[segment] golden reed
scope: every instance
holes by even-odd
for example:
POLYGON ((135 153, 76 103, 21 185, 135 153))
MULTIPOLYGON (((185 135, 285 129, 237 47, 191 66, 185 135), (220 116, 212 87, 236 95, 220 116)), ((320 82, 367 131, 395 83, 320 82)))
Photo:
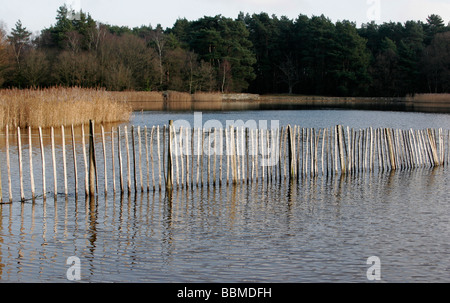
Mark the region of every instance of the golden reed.
POLYGON ((70 88, 54 87, 55 88, 35 89, 8 89, 0 90, 0 129, 3 129, 7 125, 12 128, 20 127, 24 128, 29 126, 46 128, 64 125, 79 125, 93 120, 97 123, 106 123, 127 121, 131 118, 132 108, 127 102, 119 102, 107 91, 100 89, 89 89, 74 87, 70 88))

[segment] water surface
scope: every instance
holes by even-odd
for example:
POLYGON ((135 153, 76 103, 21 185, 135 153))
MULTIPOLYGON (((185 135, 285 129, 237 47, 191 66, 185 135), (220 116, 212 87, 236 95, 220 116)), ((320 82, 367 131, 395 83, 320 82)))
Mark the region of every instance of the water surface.
MULTIPOLYGON (((124 196, 100 193, 96 200, 85 200, 82 190, 77 198, 73 194, 73 181, 69 181, 70 194, 65 198, 60 177, 57 199, 51 193, 45 201, 40 196, 33 202, 17 203, 18 177, 13 178, 14 202, 0 206, 0 282, 66 282, 67 258, 75 256, 81 259, 81 282, 363 282, 367 282, 367 258, 377 255, 381 260, 382 282, 450 282, 450 226, 449 169, 443 167, 434 169, 425 168, 387 173, 359 173, 349 176, 321 176, 314 178, 304 178, 294 182, 241 184, 237 186, 207 187, 175 190, 171 197, 157 191, 131 193, 124 196)), ((314 110, 310 111, 282 111, 203 113, 203 123, 213 118, 225 124, 227 120, 279 120, 281 126, 289 124, 320 128, 340 124, 356 128, 387 127, 406 129, 441 128, 450 129, 450 115, 411 113, 334 110, 314 110)), ((135 114, 130 124, 138 126, 165 125, 170 120, 183 119, 194 123, 193 113, 175 113, 145 112, 135 114)), ((7 185, 3 168, 3 196, 5 201, 7 185)), ((12 156, 12 168, 17 177, 17 160, 12 156)), ((36 174, 36 187, 40 189, 42 182, 36 174)), ((46 186, 52 191, 52 178, 46 186)), ((3 162, 5 158, 3 147, 0 156, 3 162)), ((29 196, 29 182, 24 183, 29 196)), ((41 168, 36 162, 36 172, 41 168)))

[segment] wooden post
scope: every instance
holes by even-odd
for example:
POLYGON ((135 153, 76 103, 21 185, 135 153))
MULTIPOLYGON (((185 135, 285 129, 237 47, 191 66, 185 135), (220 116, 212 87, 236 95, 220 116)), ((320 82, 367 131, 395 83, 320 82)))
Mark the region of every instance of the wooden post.
POLYGON ((220 128, 219 133, 219 138, 220 146, 219 150, 220 154, 220 160, 219 177, 219 186, 223 185, 222 184, 223 168, 223 130, 224 129, 220 128))
POLYGON ((217 128, 214 128, 214 154, 213 171, 213 185, 215 188, 216 184, 216 179, 217 173, 216 175, 217 159, 218 146, 217 133, 217 128))
MULTIPOLYGON (((31 185, 32 199, 34 202, 35 198, 35 184, 34 179, 33 164, 33 160, 32 141, 32 133, 30 125, 28 128, 29 146, 29 153, 30 173, 30 179, 31 185)), ((0 186, 0 197, 1 195, 1 184, 0 186)), ((0 176, 0 183, 1 181, 1 174, 0 176)))
POLYGON ((68 194, 67 175, 67 169, 66 156, 65 137, 65 129, 63 125, 61 127, 62 149, 63 157, 63 164, 64 182, 64 192, 67 197, 68 194))
POLYGON ((289 172, 289 179, 291 180, 293 176, 293 170, 292 163, 293 155, 292 148, 293 150, 292 141, 292 129, 290 125, 288 125, 287 127, 288 145, 288 149, 287 147, 288 153, 289 172))
POLYGON ((246 175, 247 185, 250 181, 250 165, 249 160, 250 162, 249 154, 250 150, 249 137, 249 130, 247 127, 245 130, 245 139, 246 163, 246 175))
POLYGON ((74 166, 75 190, 75 197, 79 196, 78 195, 78 177, 77 164, 76 149, 75 138, 74 127, 72 123, 71 127, 72 143, 73 156, 74 166))
POLYGON ((168 155, 167 153, 168 160, 166 184, 166 191, 171 192, 173 189, 173 185, 172 166, 172 150, 171 148, 172 136, 173 120, 170 120, 169 123, 169 132, 168 151, 168 155))
POLYGON ((138 138, 138 156, 139 176, 141 193, 144 192, 143 178, 142 165, 142 150, 141 133, 141 129, 139 125, 137 130, 138 138))
POLYGON ((104 166, 104 192, 106 196, 108 191, 107 170, 107 164, 106 147, 105 136, 104 127, 102 124, 101 127, 102 143, 104 166))
POLYGON ((117 193, 116 192, 116 182, 115 163, 115 145, 114 138, 115 128, 113 127, 111 127, 111 148, 112 166, 112 171, 113 189, 113 194, 117 193))
POLYGON ((118 131, 118 152, 119 170, 119 181, 121 193, 122 196, 124 192, 123 171, 122 155, 121 146, 121 129, 119 126, 118 131))
POLYGON ((336 128, 336 129, 338 136, 339 155, 340 159, 341 169, 341 173, 344 174, 346 173, 346 167, 344 151, 344 146, 345 142, 343 134, 343 127, 339 125, 336 128))
POLYGON ((200 171, 201 187, 203 187, 204 183, 204 176, 203 172, 204 162, 204 147, 205 133, 205 129, 201 128, 201 149, 200 166, 200 171))
MULTIPOLYGON (((180 161, 181 175, 180 173, 181 181, 181 188, 184 188, 184 168, 183 149, 183 127, 180 127, 179 140, 179 151, 180 161)), ((175 144, 178 144, 177 140, 176 142, 175 140, 175 144)))
POLYGON ((46 198, 46 169, 45 154, 43 140, 42 129, 43 128, 39 127, 39 131, 40 147, 41 153, 42 171, 42 175, 43 195, 44 201, 46 198))
POLYGON ((156 189, 155 179, 154 166, 153 148, 153 139, 155 128, 153 125, 150 137, 150 159, 151 163, 152 177, 152 181, 153 191, 157 190, 156 189))
POLYGON ((82 133, 82 148, 83 156, 85 171, 85 195, 86 197, 89 196, 89 172, 87 156, 86 151, 86 146, 85 137, 84 124, 81 125, 82 133))
POLYGON ((145 140, 144 140, 146 155, 146 172, 147 180, 147 192, 149 192, 150 186, 150 173, 149 156, 148 139, 147 126, 145 126, 144 129, 144 136, 145 140))
MULTIPOLYGON (((174 126, 172 130, 173 132, 173 141, 168 144, 173 144, 174 150, 175 161, 176 171, 176 185, 178 189, 180 186, 180 180, 179 176, 180 172, 179 160, 178 159, 178 138, 177 136, 175 127, 174 126)), ((181 155, 181 150, 180 153, 181 155)), ((181 135, 181 132, 180 133, 181 135)))
POLYGON ((189 137, 190 131, 189 133, 189 128, 186 128, 185 131, 185 146, 186 172, 186 186, 187 190, 189 188, 190 178, 190 172, 189 153, 189 137))
MULTIPOLYGON (((163 157, 165 156, 166 152, 166 125, 164 125, 163 128, 163 135, 162 133, 163 141, 163 148, 162 153, 163 157)), ((165 182, 167 181, 166 172, 166 166, 164 158, 163 161, 163 174, 165 182)), ((170 125, 169 127, 169 134, 170 132, 170 125)), ((169 142, 170 144, 170 141, 169 142)))
MULTIPOLYGON (((236 127, 236 141, 235 139, 236 146, 235 153, 236 151, 236 156, 237 162, 236 160, 237 172, 237 178, 238 182, 241 180, 240 175, 240 153, 241 151, 239 141, 240 136, 239 135, 239 127, 236 127)), ((262 138, 261 139, 262 141, 262 138)))
POLYGON ((281 183, 282 177, 282 150, 283 146, 282 144, 284 133, 284 127, 282 127, 280 131, 278 133, 279 146, 278 153, 278 178, 280 183, 281 183))
POLYGON ((192 127, 191 132, 191 188, 195 187, 194 186, 194 164, 195 158, 194 145, 195 129, 196 128, 192 127))
POLYGON ((391 165, 391 169, 396 170, 397 168, 396 160, 395 158, 393 145, 393 141, 390 129, 386 129, 388 144, 390 159, 391 165))
POLYGON ((160 128, 158 124, 157 129, 157 146, 158 162, 159 184, 159 191, 163 190, 162 189, 162 185, 161 170, 162 170, 161 163, 160 143, 160 128))
POLYGON ((10 126, 6 125, 5 138, 6 136, 6 153, 7 169, 8 179, 9 197, 9 202, 13 202, 12 189, 11 173, 10 160, 9 141, 9 127, 10 126))
POLYGON ((259 180, 259 150, 258 145, 259 147, 258 134, 259 133, 258 129, 255 129, 255 176, 257 183, 259 180))
POLYGON ((196 184, 197 188, 199 185, 199 181, 200 173, 199 169, 201 157, 202 152, 200 149, 201 143, 201 139, 200 128, 198 128, 197 131, 197 167, 197 175, 196 184))
POLYGON ((131 131, 132 141, 132 145, 133 163, 133 176, 134 186, 135 194, 137 191, 137 173, 136 158, 135 137, 135 133, 134 126, 132 126, 131 131))
POLYGON ((246 156, 245 149, 245 131, 244 126, 241 130, 241 154, 242 160, 241 158, 242 168, 241 170, 242 174, 242 180, 244 184, 246 179, 245 166, 246 161, 245 158, 245 154, 246 156))
POLYGON ((89 123, 89 194, 91 197, 95 196, 96 192, 96 162, 95 155, 94 134, 94 121, 90 120, 89 123))
POLYGON ((225 129, 225 134, 226 152, 226 173, 226 181, 227 185, 229 185, 230 167, 230 146, 228 133, 228 129, 226 127, 225 129))
POLYGON ((24 201, 25 199, 23 185, 23 178, 22 157, 22 153, 21 136, 20 127, 18 127, 17 130, 18 149, 18 154, 19 170, 20 188, 21 201, 24 201))
POLYGON ((57 194, 57 171, 56 167, 55 148, 54 133, 54 129, 55 128, 51 127, 51 136, 52 154, 53 173, 54 177, 54 196, 56 200, 57 194))
POLYGON ((130 164, 131 158, 130 160, 129 144, 127 126, 124 126, 125 138, 126 151, 127 161, 127 184, 128 194, 132 193, 131 192, 131 162, 130 164))
POLYGON ((231 145, 230 143, 231 151, 231 158, 232 176, 232 181, 234 185, 237 184, 237 180, 236 161, 236 153, 234 137, 234 127, 232 126, 230 126, 230 137, 231 145))

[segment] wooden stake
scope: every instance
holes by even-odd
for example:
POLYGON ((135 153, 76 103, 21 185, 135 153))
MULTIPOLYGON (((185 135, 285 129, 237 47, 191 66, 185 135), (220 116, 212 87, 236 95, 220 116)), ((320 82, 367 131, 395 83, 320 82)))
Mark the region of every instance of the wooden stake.
POLYGON ((51 127, 51 136, 52 154, 53 171, 54 179, 54 196, 56 200, 57 194, 57 174, 56 167, 55 148, 54 133, 54 129, 55 128, 51 127))
POLYGON ((104 166, 104 192, 106 196, 108 191, 107 180, 107 164, 106 147, 105 136, 104 127, 102 124, 101 127, 102 143, 104 166))
POLYGON ((17 130, 18 149, 18 154, 19 170, 20 188, 21 201, 23 202, 25 199, 23 185, 23 178, 22 159, 22 153, 21 136, 20 127, 18 127, 17 130))
POLYGON ((202 150, 200 150, 201 146, 201 139, 200 128, 198 128, 197 131, 197 177, 196 186, 198 187, 199 185, 200 171, 199 169, 202 152, 202 150))
POLYGON ((78 179, 77 162, 76 149, 75 138, 74 127, 72 123, 71 127, 72 143, 73 158, 74 164, 74 170, 75 188, 75 195, 77 198, 78 194, 78 179))
POLYGON ((223 185, 222 184, 223 168, 223 134, 223 130, 221 127, 219 130, 219 136, 220 148, 219 150, 220 154, 220 158, 219 179, 219 186, 223 185))
MULTIPOLYGON (((139 125, 137 129, 138 139, 138 158, 139 174, 139 178, 141 193, 144 192, 143 178, 142 161, 142 150, 141 133, 141 129, 139 125)), ((136 172, 135 173, 136 175, 136 172)))
POLYGON ((90 120, 89 125, 89 194, 92 198, 96 193, 96 187, 97 189, 96 182, 96 167, 95 150, 94 129, 94 121, 90 120))
POLYGON ((158 164, 159 170, 158 168, 159 178, 159 191, 163 190, 162 189, 162 182, 161 173, 162 169, 161 164, 160 144, 160 128, 161 127, 157 126, 157 148, 158 160, 158 164))
POLYGON ((124 126, 125 138, 126 149, 127 163, 127 186, 128 192, 130 195, 131 191, 131 167, 130 158, 129 145, 128 135, 127 126, 124 126))
POLYGON ((149 154, 148 139, 147 126, 145 126, 144 129, 144 136, 145 140, 144 140, 146 156, 146 174, 147 188, 147 192, 149 192, 150 188, 150 171, 149 154))
POLYGON ((111 127, 111 147, 112 165, 112 172, 113 188, 113 192, 115 195, 116 191, 116 185, 115 160, 115 144, 114 140, 115 128, 113 127, 111 127))
POLYGON ((42 129, 43 128, 39 127, 39 131, 40 147, 41 153, 42 171, 42 175, 43 195, 44 201, 46 198, 46 169, 45 154, 43 140, 42 129))
MULTIPOLYGON (((172 141, 169 141, 169 146, 170 144, 174 145, 172 146, 174 150, 174 154, 172 155, 172 159, 175 158, 176 174, 176 183, 177 189, 180 185, 179 178, 179 171, 178 152, 178 142, 176 132, 176 130, 173 126, 172 130, 169 129, 169 133, 171 130, 173 133, 172 141)), ((175 172, 175 169, 174 170, 175 172)))
POLYGON ((88 171, 89 171, 87 158, 86 147, 85 137, 84 124, 81 125, 82 133, 82 148, 83 156, 85 171, 85 193, 86 197, 89 196, 89 175, 88 171))
POLYGON ((67 173, 66 156, 65 137, 65 129, 63 125, 62 124, 61 128, 62 146, 63 160, 63 164, 64 182, 64 192, 67 197, 68 194, 68 190, 67 177, 67 173))
POLYGON ((137 169, 136 158, 135 135, 135 128, 133 125, 131 128, 132 145, 133 163, 133 175, 135 194, 137 191, 137 187, 138 189, 137 182, 137 173, 138 175, 137 169))
POLYGON ((123 171, 122 155, 121 138, 121 129, 119 126, 118 131, 118 152, 119 170, 119 178, 121 194, 122 196, 124 192, 123 171))
MULTIPOLYGON (((30 125, 28 128, 29 146, 29 153, 30 173, 30 179, 31 185, 32 199, 34 202, 35 198, 35 184, 34 179, 33 164, 33 160, 32 141, 32 133, 30 125)), ((0 197, 1 195, 1 184, 0 186, 0 197)), ((1 176, 0 178, 0 183, 1 181, 1 176)))
POLYGON ((171 144, 173 140, 172 137, 173 120, 169 120, 169 129, 168 154, 167 152, 168 158, 167 170, 166 187, 166 191, 171 192, 173 189, 173 185, 172 166, 172 160, 173 162, 172 155, 171 144))
POLYGON ((155 128, 153 125, 150 137, 150 153, 151 165, 152 177, 152 181, 153 191, 157 190, 156 189, 155 177, 154 170, 154 165, 153 148, 153 139, 155 128))

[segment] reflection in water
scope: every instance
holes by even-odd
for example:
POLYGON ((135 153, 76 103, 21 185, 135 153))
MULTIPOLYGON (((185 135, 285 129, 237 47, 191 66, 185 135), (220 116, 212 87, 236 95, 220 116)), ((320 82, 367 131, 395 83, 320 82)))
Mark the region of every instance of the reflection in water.
POLYGON ((383 280, 388 281, 445 281, 443 270, 450 265, 446 255, 448 251, 450 215, 447 190, 450 184, 448 169, 438 168, 388 173, 302 178, 293 182, 258 182, 226 187, 215 186, 174 190, 170 195, 153 191, 126 195, 99 196, 82 202, 75 196, 41 199, 31 202, 0 205, 0 282, 65 282, 66 261, 71 255, 81 259, 83 281, 91 282, 306 282, 365 281, 365 259, 376 254, 387 266, 383 268, 383 280))

